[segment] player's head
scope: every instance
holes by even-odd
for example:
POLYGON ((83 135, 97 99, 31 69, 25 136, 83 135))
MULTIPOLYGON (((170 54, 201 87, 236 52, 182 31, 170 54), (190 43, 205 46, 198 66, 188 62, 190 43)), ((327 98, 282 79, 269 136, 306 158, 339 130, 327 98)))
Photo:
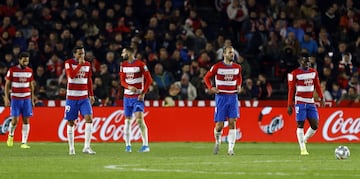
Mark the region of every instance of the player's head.
POLYGON ((19 63, 21 67, 25 67, 28 66, 29 62, 30 54, 29 52, 21 52, 19 55, 19 63))
POLYGON ((128 60, 133 57, 134 57, 135 50, 133 48, 129 47, 125 47, 122 51, 121 56, 123 60, 128 60))
POLYGON ((231 61, 235 60, 234 59, 234 48, 231 46, 226 46, 223 48, 223 52, 224 60, 231 61))
POLYGON ((309 64, 310 62, 310 57, 308 53, 301 53, 299 57, 299 63, 302 68, 307 68, 311 65, 309 64))
POLYGON ((72 53, 73 51, 73 57, 74 55, 75 59, 80 59, 85 57, 85 50, 83 46, 76 46, 74 47, 72 53))

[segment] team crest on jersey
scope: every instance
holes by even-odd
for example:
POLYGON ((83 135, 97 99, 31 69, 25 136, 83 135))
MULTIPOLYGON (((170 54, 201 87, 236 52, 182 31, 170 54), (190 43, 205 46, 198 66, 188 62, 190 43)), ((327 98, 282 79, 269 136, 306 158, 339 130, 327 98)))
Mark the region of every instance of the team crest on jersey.
POLYGON ((304 80, 304 84, 307 86, 309 86, 313 85, 313 80, 311 79, 306 79, 308 80, 304 80))
POLYGON ((126 78, 129 79, 133 79, 134 77, 134 73, 126 73, 126 78))
POLYGON ((27 78, 20 77, 19 80, 19 82, 27 82, 27 78))
POLYGON ((233 80, 233 75, 227 74, 225 76, 224 74, 224 79, 225 81, 229 81, 233 80))

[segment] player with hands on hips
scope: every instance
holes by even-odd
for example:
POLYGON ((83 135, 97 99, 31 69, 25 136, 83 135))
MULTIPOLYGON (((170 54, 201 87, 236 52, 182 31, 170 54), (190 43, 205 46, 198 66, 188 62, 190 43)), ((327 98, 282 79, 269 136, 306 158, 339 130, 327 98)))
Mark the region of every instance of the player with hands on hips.
POLYGON ((228 46, 224 48, 224 60, 214 64, 204 77, 204 81, 210 93, 215 94, 215 102, 216 102, 214 118, 215 124, 214 133, 215 141, 215 145, 213 153, 218 154, 220 147, 221 141, 221 137, 223 130, 225 121, 228 121, 229 125, 228 140, 228 155, 234 155, 234 149, 236 138, 236 121, 240 116, 239 106, 238 101, 238 94, 241 90, 242 78, 241 74, 242 70, 241 65, 234 63, 234 49, 232 46, 228 46), (214 85, 211 81, 214 76, 214 85))
POLYGON ((287 111, 290 116, 293 112, 293 107, 295 108, 297 127, 296 133, 298 141, 300 148, 300 155, 309 155, 306 146, 307 140, 314 135, 318 127, 319 117, 318 111, 316 106, 314 102, 313 93, 316 91, 321 99, 320 103, 323 108, 325 105, 325 101, 320 87, 320 83, 317 70, 309 66, 309 55, 306 53, 302 53, 298 60, 300 65, 300 67, 294 70, 288 74, 288 104, 287 111), (304 126, 305 120, 309 120, 310 126, 304 135, 304 126))

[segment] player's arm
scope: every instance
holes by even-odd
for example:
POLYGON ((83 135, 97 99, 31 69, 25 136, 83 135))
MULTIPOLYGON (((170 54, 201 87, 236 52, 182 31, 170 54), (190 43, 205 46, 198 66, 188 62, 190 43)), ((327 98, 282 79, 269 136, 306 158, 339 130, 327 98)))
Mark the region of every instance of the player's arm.
POLYGON ((89 98, 92 105, 95 101, 93 90, 92 74, 92 71, 90 67, 87 83, 88 91, 89 98))
POLYGON ((239 74, 237 82, 237 93, 240 93, 241 92, 242 78, 242 69, 240 65, 239 70, 239 74))
POLYGON ((10 102, 9 97, 11 85, 11 80, 7 79, 6 80, 5 84, 4 99, 4 105, 6 106, 10 106, 10 102))
POLYGON ((36 102, 35 93, 35 88, 36 84, 35 80, 32 80, 30 83, 31 97, 32 105, 35 106, 35 100, 36 102))
POLYGON ((83 65, 79 63, 75 69, 74 70, 69 62, 65 62, 65 69, 66 75, 67 77, 72 79, 76 77, 82 66, 83 65))
POLYGON ((153 80, 152 79, 150 72, 148 71, 146 67, 143 69, 145 70, 144 73, 145 82, 143 90, 141 91, 139 96, 138 97, 139 100, 144 100, 144 97, 148 90, 153 80))
POLYGON ((125 78, 126 78, 125 74, 122 69, 122 66, 120 66, 120 73, 119 71, 120 82, 121 86, 122 86, 127 89, 129 88, 129 85, 126 83, 125 78))
POLYGON ((145 94, 148 90, 153 80, 149 71, 147 70, 145 71, 144 72, 145 82, 143 92, 142 90, 141 94, 145 94))
POLYGON ((6 82, 5 83, 4 98, 4 105, 6 106, 10 106, 10 101, 9 99, 11 86, 12 78, 12 72, 13 71, 9 70, 8 71, 5 78, 6 82))
POLYGON ((218 92, 217 88, 212 86, 211 80, 214 75, 215 75, 215 71, 216 71, 214 66, 212 66, 210 70, 206 73, 203 79, 204 79, 204 82, 206 86, 209 90, 210 93, 216 93, 218 92))
POLYGON ((322 107, 326 106, 325 105, 325 101, 322 90, 321 89, 320 81, 318 75, 317 71, 316 74, 314 83, 315 89, 321 100, 320 101, 322 107))
POLYGON ((293 106, 293 100, 295 92, 295 84, 296 84, 295 80, 296 80, 294 76, 295 76, 293 72, 292 72, 288 74, 288 108, 287 106, 288 114, 291 115, 293 110, 292 108, 293 106))

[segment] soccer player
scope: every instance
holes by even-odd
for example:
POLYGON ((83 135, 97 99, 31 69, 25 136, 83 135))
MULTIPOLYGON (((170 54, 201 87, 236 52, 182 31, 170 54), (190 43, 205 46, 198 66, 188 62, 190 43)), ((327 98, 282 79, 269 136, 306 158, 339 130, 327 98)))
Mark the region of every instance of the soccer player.
POLYGON ((134 114, 136 121, 140 128, 141 132, 142 140, 143 144, 139 151, 140 152, 149 152, 150 150, 148 143, 148 130, 144 120, 144 96, 146 92, 147 92, 152 81, 152 79, 147 67, 143 62, 138 59, 135 59, 135 50, 129 47, 127 47, 122 50, 122 57, 125 61, 121 63, 119 73, 121 84, 124 88, 124 101, 125 123, 125 131, 124 138, 126 145, 125 152, 131 152, 131 131, 132 115, 134 114))
POLYGON ((288 74, 288 106, 287 111, 290 116, 293 111, 293 105, 295 104, 296 117, 297 127, 296 133, 301 152, 300 155, 309 155, 309 154, 306 148, 306 141, 315 134, 318 127, 318 123, 319 117, 316 105, 315 106, 314 101, 313 94, 315 90, 321 99, 321 106, 325 106, 325 101, 322 93, 318 76, 318 72, 313 68, 309 68, 309 55, 305 53, 302 53, 299 60, 300 67, 294 70, 288 74), (304 136, 304 123, 306 119, 309 121, 310 125, 304 136), (295 98, 295 103, 293 102, 295 98))
POLYGON ((67 129, 67 133, 69 148, 69 155, 75 155, 74 140, 74 127, 75 121, 78 117, 78 111, 84 118, 86 123, 85 126, 85 134, 84 147, 82 152, 88 154, 96 154, 96 152, 91 149, 90 145, 92 134, 92 105, 95 101, 93 92, 92 81, 92 73, 91 66, 90 62, 85 61, 85 52, 84 47, 80 46, 76 46, 73 50, 73 55, 74 57, 65 61, 65 69, 67 80, 67 84, 66 101, 65 108, 64 119, 68 121, 67 129))
POLYGON ((13 142, 14 132, 19 119, 19 116, 22 115, 22 122, 23 120, 22 129, 22 143, 20 147, 24 149, 31 148, 27 143, 28 137, 30 129, 29 119, 33 114, 32 106, 33 107, 35 103, 34 88, 35 83, 33 76, 33 71, 29 66, 28 68, 30 54, 27 52, 21 52, 19 55, 19 64, 11 67, 8 71, 6 77, 4 100, 5 106, 10 106, 11 113, 12 119, 9 126, 9 133, 7 143, 7 147, 13 147, 13 142), (11 103, 9 99, 10 87, 11 89, 11 103))
POLYGON ((236 138, 236 121, 240 116, 238 100, 237 94, 241 91, 242 78, 241 73, 242 69, 240 65, 234 62, 234 48, 231 46, 225 46, 224 49, 224 60, 214 64, 204 77, 204 81, 210 93, 215 94, 215 102, 216 102, 214 118, 215 124, 214 132, 215 140, 214 154, 218 154, 221 142, 221 137, 224 126, 224 122, 227 120, 229 125, 228 140, 228 155, 234 155, 234 149, 236 138), (211 80, 214 75, 215 77, 215 83, 216 84, 212 85, 211 80))

